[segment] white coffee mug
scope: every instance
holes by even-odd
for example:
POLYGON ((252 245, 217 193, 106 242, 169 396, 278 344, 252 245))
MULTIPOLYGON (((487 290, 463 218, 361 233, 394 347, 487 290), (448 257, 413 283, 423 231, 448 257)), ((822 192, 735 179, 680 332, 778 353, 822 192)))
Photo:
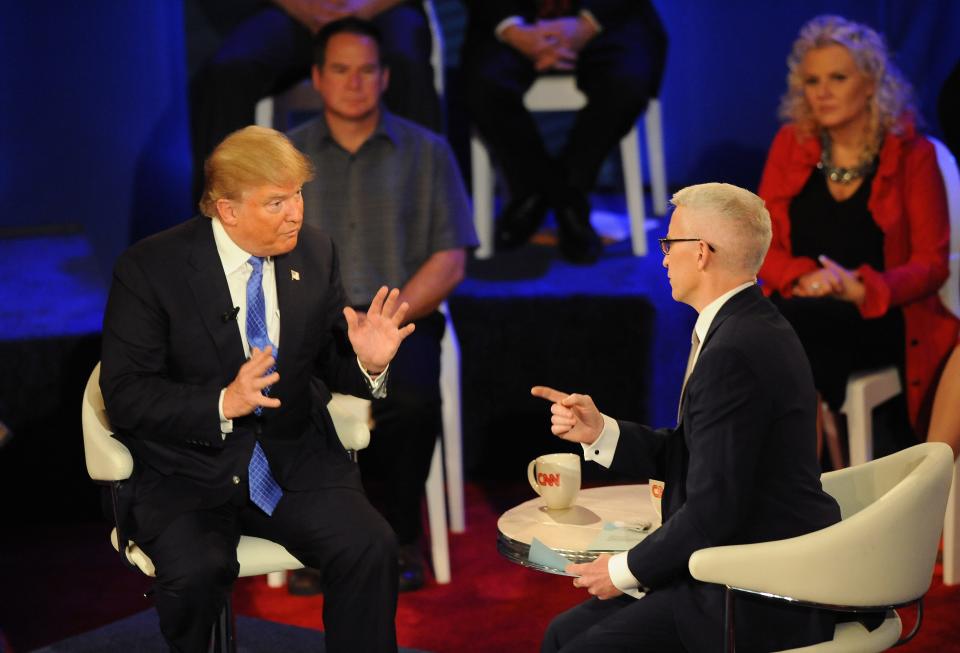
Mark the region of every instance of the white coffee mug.
POLYGON ((541 455, 528 464, 528 480, 534 491, 545 499, 548 509, 556 510, 567 509, 573 505, 580 488, 581 479, 580 458, 577 454, 563 453, 541 455))

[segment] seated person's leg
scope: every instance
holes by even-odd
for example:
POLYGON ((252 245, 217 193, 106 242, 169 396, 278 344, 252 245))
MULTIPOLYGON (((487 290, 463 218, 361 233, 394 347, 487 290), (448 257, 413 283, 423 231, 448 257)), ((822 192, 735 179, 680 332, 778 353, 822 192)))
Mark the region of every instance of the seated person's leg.
POLYGON ((273 516, 269 517, 250 504, 241 514, 243 533, 270 539, 285 546, 292 555, 319 573, 324 595, 323 619, 327 649, 331 651, 396 651, 395 619, 397 592, 397 552, 395 536, 386 521, 379 515, 359 488, 332 487, 313 491, 286 491, 273 516))
POLYGON ((672 591, 653 592, 641 599, 624 596, 603 600, 592 598, 555 617, 548 627, 541 646, 541 653, 591 653, 596 651, 632 653, 678 653, 684 651, 675 624, 671 603, 672 591))
POLYGON ((176 518, 156 536, 138 539, 138 544, 152 560, 156 569, 155 601, 159 617, 161 632, 174 651, 207 651, 212 627, 230 593, 239 569, 236 554, 239 532, 235 506, 229 504, 216 509, 188 512, 176 518))
POLYGON ((400 591, 418 589, 423 583, 423 566, 419 546, 422 529, 421 508, 425 485, 436 440, 442 429, 439 381, 440 369, 440 343, 445 326, 444 316, 436 312, 415 322, 416 330, 404 342, 390 366, 389 388, 387 398, 373 401, 374 426, 370 446, 359 454, 364 484, 370 492, 375 505, 384 515, 396 533, 401 550, 400 591))
POLYGON ((225 38, 216 53, 191 82, 190 94, 191 132, 193 147, 195 194, 199 195, 203 180, 203 162, 215 145, 233 131, 253 123, 256 102, 309 76, 311 57, 311 35, 306 28, 277 7, 259 11, 242 22, 225 38))
POLYGON ((396 114, 413 121, 438 133, 442 132, 442 122, 440 104, 434 83, 434 72, 430 62, 432 41, 428 23, 422 8, 404 4, 378 15, 373 21, 380 30, 383 38, 383 58, 390 71, 390 81, 384 96, 385 105, 396 114))
POLYGON ((547 209, 549 192, 559 181, 555 162, 548 154, 533 118, 523 105, 523 95, 530 88, 536 77, 532 63, 518 52, 498 41, 489 39, 465 48, 463 66, 467 105, 471 119, 489 149, 495 162, 501 166, 509 188, 510 202, 501 212, 496 223, 497 247, 508 248, 516 247, 526 242, 542 223, 547 209))

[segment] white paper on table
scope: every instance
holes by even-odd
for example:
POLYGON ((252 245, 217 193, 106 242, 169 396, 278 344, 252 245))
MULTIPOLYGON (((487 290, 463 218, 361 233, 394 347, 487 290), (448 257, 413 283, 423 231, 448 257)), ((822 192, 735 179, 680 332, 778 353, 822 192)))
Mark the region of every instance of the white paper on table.
POLYGON ((589 551, 626 551, 631 549, 651 533, 649 525, 645 523, 645 527, 637 526, 624 526, 609 522, 605 522, 602 529, 598 535, 588 547, 589 551))

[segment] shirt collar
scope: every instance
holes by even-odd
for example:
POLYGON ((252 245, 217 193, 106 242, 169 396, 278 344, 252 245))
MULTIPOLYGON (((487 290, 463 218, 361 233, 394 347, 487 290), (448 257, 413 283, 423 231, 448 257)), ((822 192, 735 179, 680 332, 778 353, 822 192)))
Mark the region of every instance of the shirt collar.
POLYGON ((711 325, 714 319, 720 310, 729 299, 740 292, 756 284, 755 279, 740 285, 730 290, 711 302, 700 312, 697 320, 694 329, 700 342, 704 342, 711 325))
MULTIPOLYGON (((377 124, 373 132, 361 148, 369 142, 375 139, 383 139, 395 145, 397 141, 395 122, 395 117, 381 104, 379 111, 379 116, 377 124)), ((316 127, 318 139, 321 143, 332 145, 337 145, 331 133, 325 117, 322 113, 316 123, 316 127)))
POLYGON ((226 276, 229 276, 249 260, 251 255, 236 244, 229 236, 218 218, 211 218, 215 242, 218 254, 226 276))

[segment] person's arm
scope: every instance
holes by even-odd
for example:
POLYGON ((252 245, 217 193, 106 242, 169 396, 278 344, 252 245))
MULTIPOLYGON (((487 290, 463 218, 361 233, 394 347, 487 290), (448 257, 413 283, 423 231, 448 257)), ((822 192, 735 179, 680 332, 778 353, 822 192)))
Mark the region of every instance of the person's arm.
POLYGON ((904 146, 902 168, 904 176, 902 182, 895 179, 885 181, 898 184, 903 190, 910 254, 907 261, 880 272, 867 265, 861 266, 857 271, 865 287, 865 298, 859 309, 864 318, 883 316, 891 306, 900 306, 936 293, 949 275, 949 259, 950 229, 945 191, 933 145, 925 139, 918 139, 904 146))
POLYGON ((413 321, 419 319, 435 311, 443 300, 448 296, 464 277, 466 254, 462 248, 436 252, 426 260, 401 289, 400 294, 401 301, 405 301, 409 306, 406 316, 406 320, 413 321))
POLYGON ((793 195, 791 185, 791 167, 797 165, 796 159, 800 153, 793 128, 787 125, 778 132, 769 151, 758 192, 770 214, 772 230, 772 241, 758 276, 766 287, 788 297, 793 294, 794 284, 805 274, 816 271, 819 266, 813 258, 793 256, 790 235, 789 205, 793 195))
POLYGON ((689 455, 684 483, 685 501, 661 526, 628 552, 628 564, 631 574, 646 586, 654 589, 686 574, 689 557, 696 550, 729 542, 745 519, 752 504, 759 457, 767 439, 772 418, 768 413, 772 404, 764 399, 765 391, 742 353, 728 347, 715 346, 702 352, 697 364, 697 373, 690 377, 687 388, 687 409, 683 423, 689 455))
POLYGON ((189 443, 201 442, 218 447, 223 446, 218 408, 222 386, 213 378, 208 384, 194 384, 175 380, 168 367, 170 316, 162 305, 154 280, 135 256, 128 251, 117 262, 104 316, 102 343, 101 389, 112 426, 118 431, 138 438, 189 443))

